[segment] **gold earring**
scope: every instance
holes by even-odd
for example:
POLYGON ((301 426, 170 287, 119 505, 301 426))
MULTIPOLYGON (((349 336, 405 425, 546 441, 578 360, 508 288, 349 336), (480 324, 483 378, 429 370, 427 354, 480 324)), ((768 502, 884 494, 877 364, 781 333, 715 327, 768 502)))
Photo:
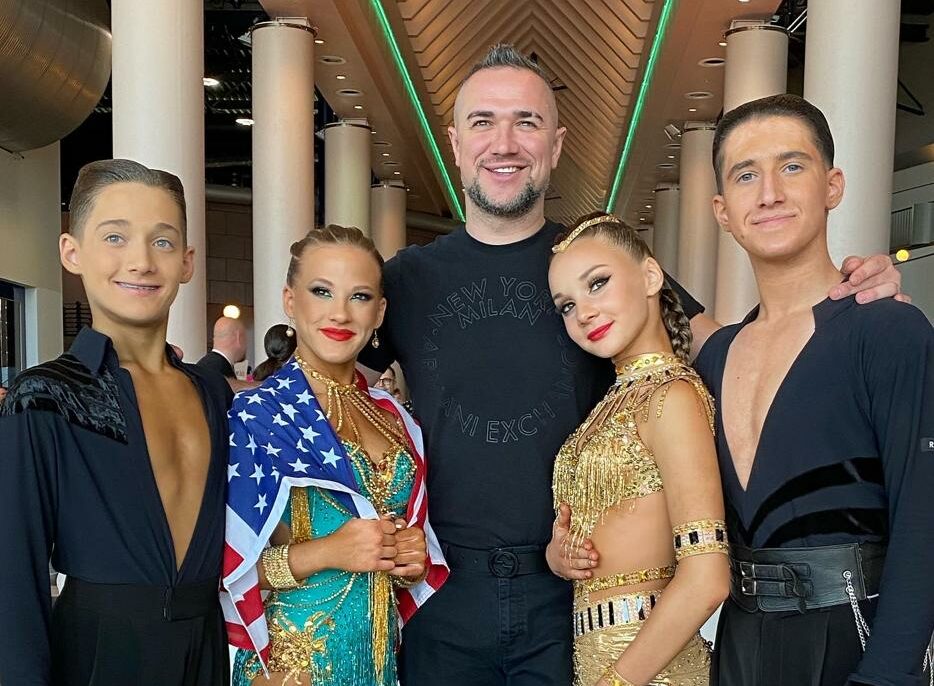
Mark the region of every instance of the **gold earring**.
POLYGON ((378 335, 376 331, 375 330, 373 336, 372 340, 372 344, 373 348, 379 348, 380 344, 378 337, 378 335))
POLYGON ((290 316, 289 321, 289 325, 286 330, 285 334, 288 338, 292 338, 295 334, 294 325, 294 320, 290 316))

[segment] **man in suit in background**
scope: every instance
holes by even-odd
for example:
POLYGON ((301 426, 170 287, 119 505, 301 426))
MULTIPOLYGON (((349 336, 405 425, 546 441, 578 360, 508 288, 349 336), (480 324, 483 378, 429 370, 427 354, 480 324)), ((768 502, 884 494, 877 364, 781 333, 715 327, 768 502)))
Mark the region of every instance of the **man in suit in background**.
POLYGON ((218 372, 228 379, 236 379, 234 365, 246 359, 246 350, 247 344, 245 327, 240 320, 221 316, 215 323, 213 331, 213 349, 196 363, 200 367, 218 372))

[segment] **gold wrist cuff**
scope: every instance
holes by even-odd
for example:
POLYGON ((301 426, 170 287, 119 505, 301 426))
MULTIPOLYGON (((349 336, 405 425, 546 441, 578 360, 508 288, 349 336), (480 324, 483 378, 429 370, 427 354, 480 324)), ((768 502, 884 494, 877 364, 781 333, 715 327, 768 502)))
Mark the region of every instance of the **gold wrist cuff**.
POLYGON ((673 528, 673 539, 675 555, 677 561, 689 556, 715 552, 728 553, 728 545, 725 521, 705 519, 684 523, 673 528))
POLYGON ((610 686, 636 686, 633 683, 621 675, 619 673, 616 669, 615 664, 610 664, 604 673, 602 678, 608 682, 610 686))
POLYGON ((280 545, 267 548, 262 552, 261 559, 267 581, 271 587, 277 590, 285 590, 297 588, 300 584, 294 577, 288 563, 290 545, 280 545))

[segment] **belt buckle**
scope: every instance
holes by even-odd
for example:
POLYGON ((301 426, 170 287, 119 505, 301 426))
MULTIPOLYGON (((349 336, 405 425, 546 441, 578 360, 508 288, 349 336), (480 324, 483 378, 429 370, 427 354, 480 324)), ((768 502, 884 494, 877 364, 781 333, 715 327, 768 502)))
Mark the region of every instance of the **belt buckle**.
POLYGON ((172 608, 174 597, 173 588, 168 586, 165 590, 163 600, 163 619, 170 622, 173 621, 173 613, 172 608))
POLYGON ((491 573, 495 576, 501 578, 512 578, 518 573, 520 564, 518 556, 514 552, 507 550, 497 549, 489 554, 488 566, 491 573))
POLYGON ((739 563, 740 573, 741 577, 745 580, 747 578, 751 579, 755 577, 755 564, 751 562, 741 561, 739 563))
POLYGON ((755 596, 757 591, 757 581, 753 578, 744 576, 740 581, 740 589, 743 595, 750 596, 755 596))

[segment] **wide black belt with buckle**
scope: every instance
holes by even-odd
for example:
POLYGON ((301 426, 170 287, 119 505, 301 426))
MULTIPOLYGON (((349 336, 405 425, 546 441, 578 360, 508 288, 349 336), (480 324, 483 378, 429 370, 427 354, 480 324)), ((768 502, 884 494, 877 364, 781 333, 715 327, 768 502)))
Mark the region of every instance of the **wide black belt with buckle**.
POLYGON ((849 580, 855 600, 860 601, 878 592, 886 550, 885 545, 866 543, 847 544, 802 548, 772 548, 752 549, 737 545, 730 545, 731 597, 743 609, 749 612, 762 611, 766 612, 803 611, 850 603, 847 580, 849 580))
POLYGON ((66 601, 76 606, 106 614, 116 614, 148 621, 175 621, 207 616, 220 612, 219 599, 219 582, 217 578, 206 581, 167 587, 131 584, 108 584, 88 582, 69 576, 59 602, 66 601))
POLYGON ((523 546, 488 549, 475 549, 445 543, 442 547, 446 561, 452 570, 486 574, 501 578, 510 578, 524 575, 547 572, 549 568, 545 559, 545 548, 538 546, 523 546))

